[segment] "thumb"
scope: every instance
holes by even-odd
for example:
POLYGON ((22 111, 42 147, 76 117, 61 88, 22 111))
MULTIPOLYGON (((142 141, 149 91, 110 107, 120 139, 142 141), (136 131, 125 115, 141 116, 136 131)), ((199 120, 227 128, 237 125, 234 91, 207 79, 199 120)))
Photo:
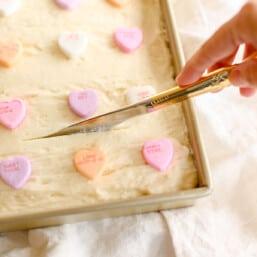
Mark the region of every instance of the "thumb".
POLYGON ((233 85, 241 87, 253 87, 257 88, 257 60, 255 59, 251 59, 253 60, 249 60, 237 65, 237 67, 233 70, 232 70, 230 74, 229 79, 233 85))

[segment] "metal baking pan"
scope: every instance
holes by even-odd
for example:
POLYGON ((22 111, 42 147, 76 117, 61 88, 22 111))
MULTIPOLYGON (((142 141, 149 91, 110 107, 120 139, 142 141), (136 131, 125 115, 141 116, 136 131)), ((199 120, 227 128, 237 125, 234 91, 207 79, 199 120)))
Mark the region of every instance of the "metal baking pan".
MULTIPOLYGON (((189 99, 182 103, 191 146, 193 150, 195 165, 198 172, 198 186, 192 189, 170 194, 165 194, 150 196, 145 196, 135 199, 95 205, 76 208, 69 208, 56 211, 51 211, 39 212, 32 214, 22 215, 18 214, 10 218, 0 218, 0 232, 4 232, 34 228, 58 225, 86 220, 135 214, 183 207, 192 206, 197 199, 204 197, 210 194, 213 188, 209 167, 199 129, 197 115, 194 107, 193 100, 189 99)), ((171 0, 160 0, 162 7, 169 39, 173 64, 176 74, 180 71, 184 64, 184 57, 182 48, 177 29, 175 15, 172 6, 171 0)))

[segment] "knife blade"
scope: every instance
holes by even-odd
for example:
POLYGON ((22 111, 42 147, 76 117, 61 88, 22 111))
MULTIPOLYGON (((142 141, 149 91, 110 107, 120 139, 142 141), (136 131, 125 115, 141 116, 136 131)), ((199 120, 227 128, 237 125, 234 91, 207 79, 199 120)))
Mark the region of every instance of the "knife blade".
POLYGON ((80 133, 103 132, 108 130, 130 118, 155 111, 167 106, 180 102, 192 97, 209 92, 216 91, 221 89, 229 85, 228 78, 229 74, 233 67, 233 64, 231 66, 219 69, 204 76, 197 82, 189 86, 183 88, 183 87, 176 86, 168 90, 164 91, 146 99, 135 104, 124 107, 120 109, 116 110, 74 123, 53 133, 46 135, 29 139, 30 140, 40 139, 68 135, 80 133))

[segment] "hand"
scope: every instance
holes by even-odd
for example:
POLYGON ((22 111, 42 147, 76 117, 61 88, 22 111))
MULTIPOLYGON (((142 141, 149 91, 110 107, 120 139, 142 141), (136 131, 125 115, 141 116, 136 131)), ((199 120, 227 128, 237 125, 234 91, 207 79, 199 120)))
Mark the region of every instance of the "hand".
MULTIPOLYGON (((257 50, 257 0, 251 0, 244 5, 237 15, 236 15, 217 30, 203 45, 186 64, 182 71, 176 79, 179 85, 185 86, 198 80, 202 76, 206 69, 210 71, 214 69, 232 64, 237 53, 240 45, 244 45, 244 49, 243 58, 245 58, 257 50)), ((229 79, 233 85, 240 87, 240 93, 244 96, 251 96, 257 91, 257 57, 256 59, 248 60, 238 65, 230 74, 229 79)))

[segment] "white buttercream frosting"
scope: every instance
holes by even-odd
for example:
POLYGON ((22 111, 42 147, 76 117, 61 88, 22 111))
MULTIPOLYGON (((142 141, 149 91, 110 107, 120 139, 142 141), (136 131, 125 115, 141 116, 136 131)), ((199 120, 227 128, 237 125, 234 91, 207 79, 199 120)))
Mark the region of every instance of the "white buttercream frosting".
POLYGON ((99 107, 96 114, 100 114, 126 105, 127 88, 144 85, 152 85, 158 93, 171 87, 175 84, 171 58, 158 0, 138 0, 121 8, 116 8, 104 0, 83 1, 72 11, 62 10, 52 1, 23 0, 19 11, 13 15, 1 18, 0 38, 19 39, 24 45, 24 54, 17 64, 10 68, 0 68, 0 101, 20 97, 26 102, 28 111, 26 119, 20 127, 12 131, 0 126, 0 161, 6 158, 21 155, 27 156, 31 161, 32 175, 25 187, 16 191, 0 181, 0 217, 8 214, 32 212, 48 209, 60 209, 64 207, 84 206, 101 202, 105 200, 119 200, 154 194, 171 192, 194 187, 197 183, 197 173, 193 163, 181 104, 174 105, 159 111, 131 119, 109 132, 83 134, 31 141, 25 139, 44 135, 55 131, 69 124, 80 120, 70 109, 68 103, 68 95, 73 90, 93 88, 97 91, 99 98, 99 107), (141 151, 145 140, 167 137, 175 142, 175 160, 167 172, 159 172, 145 164, 141 151), (104 176, 94 181, 89 181, 75 170, 73 163, 73 155, 78 149, 98 147, 105 153, 106 159, 104 176), (73 59, 67 59, 58 47, 58 36, 65 31, 84 31, 88 38, 87 50, 81 53, 80 57, 73 59), (138 27, 144 32, 144 40, 140 48, 131 54, 122 53, 113 43, 113 32, 120 27, 138 27))

